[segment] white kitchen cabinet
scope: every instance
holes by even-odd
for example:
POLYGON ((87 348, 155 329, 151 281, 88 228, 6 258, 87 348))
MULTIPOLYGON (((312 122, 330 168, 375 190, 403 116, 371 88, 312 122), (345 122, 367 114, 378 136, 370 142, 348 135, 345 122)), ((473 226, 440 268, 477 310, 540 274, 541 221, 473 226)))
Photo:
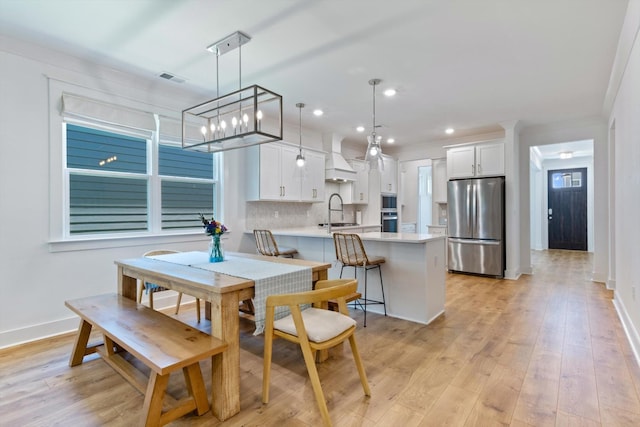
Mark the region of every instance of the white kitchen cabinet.
POLYGON ((386 193, 397 194, 397 164, 396 160, 388 156, 383 156, 384 169, 381 173, 381 177, 380 188, 381 193, 386 193))
POLYGON ((447 153, 446 173, 449 179, 474 177, 493 176, 497 176, 504 175, 504 142, 483 143, 481 144, 448 148, 447 153))
POLYGON ((433 191, 432 195, 434 203, 447 203, 447 164, 446 159, 442 159, 434 159, 432 163, 433 179, 433 191))
POLYGON ((306 173, 296 165, 296 158, 300 149, 296 146, 277 143, 269 143, 247 148, 247 200, 324 202, 324 153, 312 151, 302 148, 307 161, 306 168, 306 173))
POLYGON ((498 143, 484 144, 476 146, 476 176, 495 176, 504 175, 504 143, 500 142, 498 143))
POLYGON ((345 204, 368 204, 369 182, 369 178, 368 174, 369 170, 366 162, 361 160, 349 160, 347 161, 356 173, 356 181, 345 183, 340 185, 340 194, 345 204))
POLYGON ((301 200, 309 202, 323 202, 325 197, 325 158, 324 154, 307 150, 303 150, 306 162, 304 168, 306 169, 301 184, 301 200))

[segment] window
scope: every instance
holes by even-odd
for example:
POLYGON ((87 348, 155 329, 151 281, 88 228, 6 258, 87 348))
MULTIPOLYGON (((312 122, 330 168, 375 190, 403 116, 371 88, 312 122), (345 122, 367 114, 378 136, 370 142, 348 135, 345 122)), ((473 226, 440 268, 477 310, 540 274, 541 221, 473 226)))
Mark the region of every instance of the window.
POLYGON ((66 168, 68 179, 68 232, 69 236, 121 233, 157 233, 201 227, 198 214, 212 215, 216 198, 216 158, 213 154, 185 151, 173 141, 158 141, 157 131, 148 138, 130 134, 117 127, 83 125, 66 123, 66 168))
POLYGON ((552 173, 552 184, 553 188, 557 189, 561 188, 582 187, 582 172, 572 172, 570 173, 552 173))

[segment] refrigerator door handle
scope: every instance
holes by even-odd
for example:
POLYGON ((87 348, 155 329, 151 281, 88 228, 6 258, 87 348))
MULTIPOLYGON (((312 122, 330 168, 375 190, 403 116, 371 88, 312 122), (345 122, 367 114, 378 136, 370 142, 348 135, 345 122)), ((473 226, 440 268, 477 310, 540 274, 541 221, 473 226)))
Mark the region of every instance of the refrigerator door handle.
POLYGON ((472 185, 472 198, 471 213, 472 237, 478 237, 478 214, 477 210, 478 206, 477 199, 477 186, 474 182, 472 185))
POLYGON ((461 239, 449 237, 447 241, 454 243, 460 243, 467 244, 480 245, 497 246, 501 244, 501 242, 497 240, 479 240, 461 239))

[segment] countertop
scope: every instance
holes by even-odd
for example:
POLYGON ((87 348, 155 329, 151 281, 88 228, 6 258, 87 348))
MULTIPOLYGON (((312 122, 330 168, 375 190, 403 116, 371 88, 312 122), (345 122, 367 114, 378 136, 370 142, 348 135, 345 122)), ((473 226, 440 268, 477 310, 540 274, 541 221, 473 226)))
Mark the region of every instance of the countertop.
MULTIPOLYGON (((434 240, 445 239, 445 236, 422 233, 410 233, 402 232, 398 233, 382 232, 371 232, 357 233, 363 241, 381 241, 390 242, 413 243, 423 243, 434 240)), ((323 238, 331 239, 332 235, 328 234, 326 229, 315 227, 304 227, 300 228, 272 229, 272 235, 304 237, 323 238)), ((366 224, 352 227, 342 227, 332 228, 332 231, 338 232, 345 231, 350 231, 347 229, 354 229, 367 228, 366 224)))

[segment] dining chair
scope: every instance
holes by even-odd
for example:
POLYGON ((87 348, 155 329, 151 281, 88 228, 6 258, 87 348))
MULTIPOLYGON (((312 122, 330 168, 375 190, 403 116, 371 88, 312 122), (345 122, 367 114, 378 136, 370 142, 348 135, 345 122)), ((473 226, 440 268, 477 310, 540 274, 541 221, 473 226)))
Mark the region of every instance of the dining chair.
POLYGON ((253 231, 256 242, 256 246, 259 253, 266 256, 279 256, 293 258, 298 252, 296 248, 278 247, 277 243, 270 230, 266 229, 254 229, 253 231))
POLYGON ((356 321, 348 315, 345 297, 357 291, 357 280, 353 279, 318 280, 313 291, 268 296, 266 302, 266 313, 262 401, 266 404, 269 400, 269 391, 273 341, 277 336, 300 345, 317 403, 325 426, 332 426, 315 362, 315 353, 335 346, 348 338, 365 396, 371 395, 365 371, 355 340, 356 321), (287 306, 291 313, 285 317, 275 320, 275 307, 287 306), (339 311, 327 310, 327 302, 332 299, 338 301, 339 311))
POLYGON ((383 282, 381 271, 381 264, 385 263, 385 258, 380 256, 368 256, 358 234, 342 233, 334 233, 333 236, 336 256, 337 260, 341 263, 340 278, 342 278, 344 267, 354 267, 354 275, 357 280, 357 268, 364 268, 364 297, 356 300, 356 303, 364 310, 364 327, 366 327, 367 313, 367 305, 379 304, 383 306, 385 316, 387 316, 383 282), (374 269, 378 269, 380 281, 382 300, 377 300, 369 298, 367 293, 368 285, 368 272, 374 269))
MULTIPOLYGON (((143 281, 139 289, 138 298, 138 303, 141 303, 143 291, 148 292, 149 296, 149 305, 151 309, 154 309, 154 304, 153 297, 156 292, 160 292, 168 290, 168 289, 155 284, 143 281)), ((153 250, 146 252, 143 256, 145 257, 157 255, 162 255, 167 254, 178 253, 178 251, 170 250, 153 250)), ((196 298, 197 322, 199 323, 201 319, 200 306, 200 299, 196 298)), ((178 295, 175 314, 177 315, 179 313, 180 303, 181 305, 182 292, 179 292, 178 295)))

